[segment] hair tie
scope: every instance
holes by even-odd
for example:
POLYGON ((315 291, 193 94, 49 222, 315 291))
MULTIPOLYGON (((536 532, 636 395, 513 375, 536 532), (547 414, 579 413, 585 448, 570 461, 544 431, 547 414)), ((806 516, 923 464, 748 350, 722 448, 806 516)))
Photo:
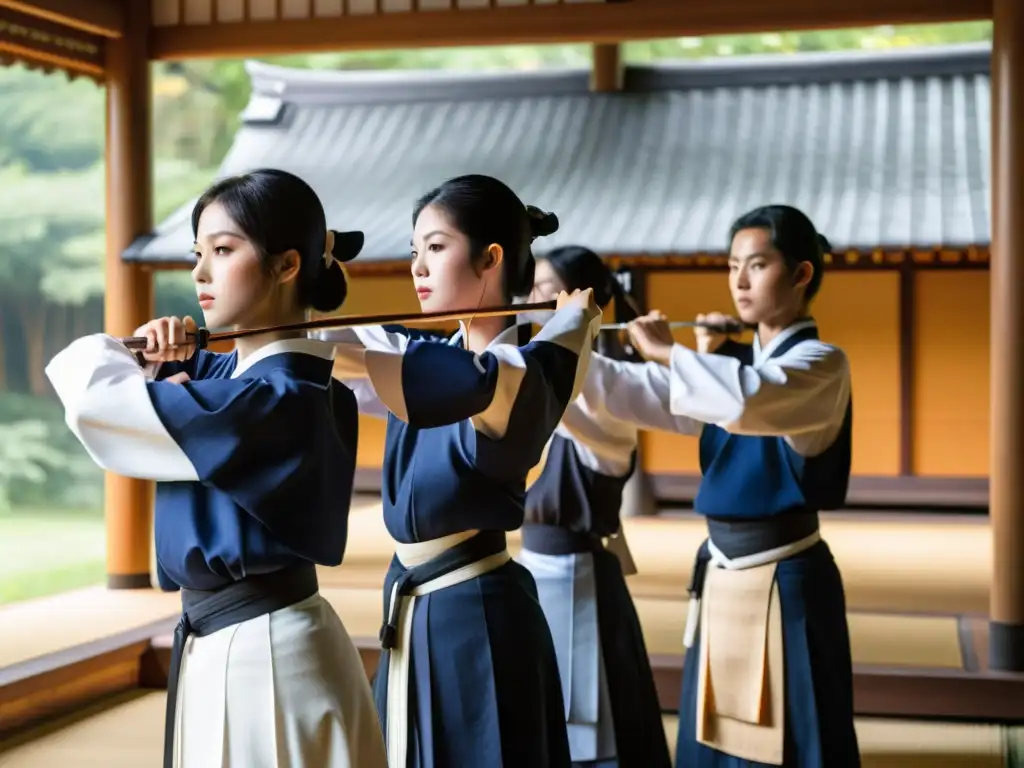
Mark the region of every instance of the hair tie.
POLYGON ((338 263, 334 255, 335 236, 334 231, 328 229, 326 234, 325 245, 325 249, 322 257, 325 263, 327 269, 329 269, 336 263, 338 263))

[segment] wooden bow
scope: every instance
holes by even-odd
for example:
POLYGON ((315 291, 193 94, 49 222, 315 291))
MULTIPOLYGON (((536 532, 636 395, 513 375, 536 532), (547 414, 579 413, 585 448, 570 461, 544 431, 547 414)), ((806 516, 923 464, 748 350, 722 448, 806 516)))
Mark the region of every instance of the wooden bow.
MULTIPOLYGON (((469 310, 425 312, 416 314, 386 314, 341 316, 270 327, 214 332, 202 327, 194 334, 188 334, 187 343, 194 343, 198 349, 204 349, 211 343, 270 333, 290 332, 363 326, 400 325, 507 316, 534 311, 555 310, 557 305, 555 300, 545 302, 518 304, 469 310)), ((119 340, 130 350, 147 350, 149 342, 147 337, 127 337, 119 340)))
MULTIPOLYGON (((296 332, 323 329, 334 329, 350 327, 446 322, 457 320, 507 316, 530 312, 555 310, 557 306, 556 300, 543 302, 515 304, 471 310, 439 311, 414 314, 389 314, 341 316, 277 326, 216 332, 201 327, 195 334, 188 334, 186 343, 193 344, 200 350, 212 343, 271 333, 296 332)), ((699 323, 692 321, 676 321, 668 323, 670 327, 705 327, 720 333, 739 333, 745 328, 741 323, 723 324, 699 323)), ((148 338, 135 336, 119 339, 128 349, 142 351, 148 348, 148 338)), ((628 323, 611 323, 600 326, 601 331, 626 330, 628 323)))

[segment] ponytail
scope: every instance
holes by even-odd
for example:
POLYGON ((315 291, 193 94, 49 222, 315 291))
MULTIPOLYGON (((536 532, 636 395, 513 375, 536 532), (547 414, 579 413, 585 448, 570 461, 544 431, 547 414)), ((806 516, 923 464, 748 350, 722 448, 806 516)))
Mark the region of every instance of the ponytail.
MULTIPOLYGON (((626 267, 614 272, 607 268, 608 288, 613 303, 615 323, 627 323, 639 317, 641 313, 623 283, 630 285, 632 274, 626 267)), ((596 347, 599 354, 612 358, 627 361, 641 361, 639 356, 628 342, 624 333, 607 332, 599 334, 596 347)))
POLYGON ((626 267, 614 273, 609 270, 609 287, 614 305, 614 323, 627 323, 639 317, 641 313, 628 293, 623 283, 631 283, 632 274, 626 267))

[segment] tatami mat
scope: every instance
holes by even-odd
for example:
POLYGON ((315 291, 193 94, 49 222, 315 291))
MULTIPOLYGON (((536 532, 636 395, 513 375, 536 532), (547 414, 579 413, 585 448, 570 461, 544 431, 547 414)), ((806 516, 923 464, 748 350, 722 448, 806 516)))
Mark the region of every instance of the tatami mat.
MULTIPOLYGON (((889 611, 908 613, 987 613, 991 533, 986 523, 964 518, 861 516, 825 519, 823 531, 834 551, 845 579, 855 660, 862 663, 947 666, 960 665, 955 619, 880 614, 889 611)), ((100 587, 0 607, 0 667, 84 643, 177 615, 180 606, 178 594, 147 590, 110 591, 100 587)), ((694 552, 703 537, 703 523, 696 518, 633 518, 626 522, 627 537, 641 572, 628 579, 653 653, 679 653, 686 612, 686 591, 694 552)), ((343 616, 351 634, 376 637, 381 610, 380 589, 394 546, 383 525, 379 498, 357 497, 354 501, 345 563, 337 568, 321 569, 321 586, 343 616)), ((519 535, 509 536, 512 553, 519 552, 519 535)))
MULTIPOLYGON (((985 518, 926 514, 888 513, 843 514, 823 516, 822 533, 834 553, 843 576, 849 610, 860 611, 985 614, 988 610, 991 573, 991 530, 985 518)), ((630 590, 637 597, 678 598, 686 595, 694 554, 706 535, 704 521, 692 516, 628 518, 623 525, 640 572, 629 579, 630 590)), ((384 526, 379 503, 365 503, 351 513, 348 548, 343 566, 323 570, 322 583, 379 588, 393 552, 393 544, 384 526)), ((518 531, 509 535, 509 551, 518 552, 520 543, 518 531)))
MULTIPOLYGON (((857 664, 878 664, 894 666, 961 667, 960 652, 955 619, 890 615, 854 615, 849 618, 853 659, 857 664)), ((634 598, 637 608, 649 653, 671 655, 683 653, 682 640, 687 610, 687 601, 674 601, 646 598, 634 598)), ((379 590, 331 587, 321 590, 335 608, 352 637, 376 637, 382 620, 382 602, 379 590)))
MULTIPOLYGON (((10 768, 147 768, 160 765, 165 695, 159 692, 126 695, 103 707, 97 707, 74 718, 27 735, 9 747, 0 748, 0 767, 10 768)), ((1003 768, 1003 733, 995 726, 886 721, 863 719, 856 724, 865 768, 1003 768)), ((676 717, 664 717, 669 744, 674 747, 677 722, 676 717)))

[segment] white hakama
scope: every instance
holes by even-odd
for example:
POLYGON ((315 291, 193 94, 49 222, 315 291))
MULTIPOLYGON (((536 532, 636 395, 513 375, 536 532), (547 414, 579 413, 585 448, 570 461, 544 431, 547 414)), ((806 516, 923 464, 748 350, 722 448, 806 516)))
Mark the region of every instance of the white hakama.
POLYGON ((537 587, 539 600, 550 627, 563 687, 566 720, 571 755, 574 762, 594 761, 616 756, 614 724, 599 630, 597 595, 593 554, 587 553, 556 555, 541 554, 523 549, 516 559, 533 574, 537 587))
POLYGON ((294 605, 203 636, 189 635, 182 656, 176 713, 174 768, 387 768, 379 721, 362 661, 337 613, 318 593, 294 605))

